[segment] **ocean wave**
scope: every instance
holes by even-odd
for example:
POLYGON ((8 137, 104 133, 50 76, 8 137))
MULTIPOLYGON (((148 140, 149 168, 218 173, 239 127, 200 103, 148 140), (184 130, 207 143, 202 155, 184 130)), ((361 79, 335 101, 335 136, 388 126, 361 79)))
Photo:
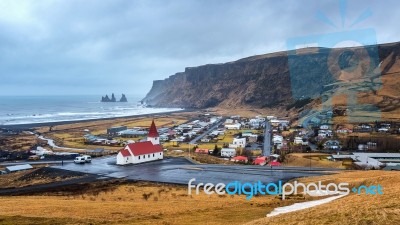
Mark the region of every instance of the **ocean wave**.
POLYGON ((98 119, 131 116, 148 114, 155 113, 159 113, 175 111, 184 110, 179 108, 133 108, 123 107, 123 109, 109 109, 105 112, 63 112, 49 113, 39 114, 7 116, 0 116, 0 125, 18 125, 23 124, 46 123, 51 122, 72 121, 76 121, 92 119, 98 119))

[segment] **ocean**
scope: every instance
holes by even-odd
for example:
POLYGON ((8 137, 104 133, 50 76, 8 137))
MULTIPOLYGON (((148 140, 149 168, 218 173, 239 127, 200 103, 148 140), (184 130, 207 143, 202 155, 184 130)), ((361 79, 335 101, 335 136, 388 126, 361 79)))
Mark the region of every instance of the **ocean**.
MULTIPOLYGON (((176 111, 182 109, 174 108, 148 108, 139 104, 140 98, 138 97, 127 96, 129 102, 101 103, 101 96, 94 96, 89 96, 4 96, 0 96, 0 125, 13 125, 22 124, 41 123, 67 121, 75 121, 91 119, 95 119, 119 117, 157 113, 176 111)), ((116 96, 118 101, 120 96, 116 96)))

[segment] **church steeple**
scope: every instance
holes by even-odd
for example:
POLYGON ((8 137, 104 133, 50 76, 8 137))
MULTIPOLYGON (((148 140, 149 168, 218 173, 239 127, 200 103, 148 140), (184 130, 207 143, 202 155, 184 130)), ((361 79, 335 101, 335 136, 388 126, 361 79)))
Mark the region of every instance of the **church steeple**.
POLYGON ((154 118, 150 127, 148 135, 147 140, 152 142, 154 146, 159 144, 159 136, 154 120, 154 118))

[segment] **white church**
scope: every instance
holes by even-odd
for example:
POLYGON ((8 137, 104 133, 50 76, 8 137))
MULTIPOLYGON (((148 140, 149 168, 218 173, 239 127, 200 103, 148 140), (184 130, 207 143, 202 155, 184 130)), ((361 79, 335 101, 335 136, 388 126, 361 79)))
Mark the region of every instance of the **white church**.
POLYGON ((120 150, 117 156, 117 165, 137 164, 140 163, 163 159, 163 150, 160 144, 159 139, 159 135, 155 124, 153 119, 147 138, 147 141, 134 143, 126 145, 124 149, 120 150))

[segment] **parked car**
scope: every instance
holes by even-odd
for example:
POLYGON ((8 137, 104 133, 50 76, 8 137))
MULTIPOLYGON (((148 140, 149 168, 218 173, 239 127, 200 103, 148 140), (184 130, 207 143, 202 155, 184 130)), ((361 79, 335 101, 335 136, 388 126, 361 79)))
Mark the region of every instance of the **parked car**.
POLYGON ((85 159, 85 162, 90 163, 91 163, 91 156, 87 155, 86 155, 81 156, 85 159))
POLYGON ((78 158, 77 156, 74 160, 74 163, 81 164, 85 163, 86 161, 86 159, 84 157, 80 156, 78 158))
POLYGON ((29 156, 28 160, 38 160, 41 158, 37 155, 31 155, 33 156, 29 156))

